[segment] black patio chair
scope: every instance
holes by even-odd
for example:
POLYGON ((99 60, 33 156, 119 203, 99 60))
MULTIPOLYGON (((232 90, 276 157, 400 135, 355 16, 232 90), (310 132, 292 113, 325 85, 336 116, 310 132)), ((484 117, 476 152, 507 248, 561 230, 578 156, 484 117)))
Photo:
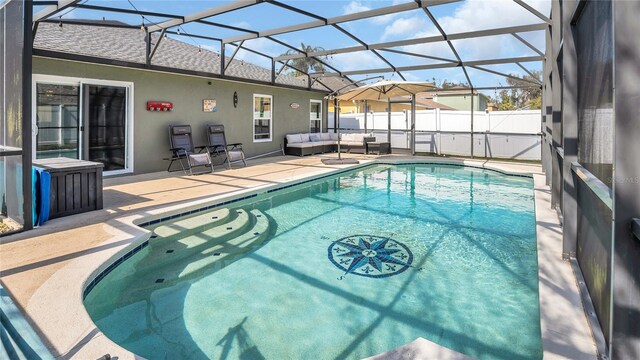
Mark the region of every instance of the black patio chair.
POLYGON ((200 173, 213 172, 213 167, 210 155, 207 146, 193 146, 191 125, 169 125, 170 143, 171 158, 166 159, 171 161, 170 162, 167 172, 178 171, 180 170, 171 170, 172 164, 176 161, 180 164, 181 168, 185 174, 194 175, 193 168, 198 167, 207 167, 211 169, 200 173))
POLYGON ((242 162, 246 167, 245 155, 242 148, 242 143, 237 143, 227 144, 223 125, 207 125, 206 128, 207 138, 209 151, 212 156, 218 156, 225 155, 225 159, 221 164, 227 163, 228 168, 231 168, 231 163, 242 162))

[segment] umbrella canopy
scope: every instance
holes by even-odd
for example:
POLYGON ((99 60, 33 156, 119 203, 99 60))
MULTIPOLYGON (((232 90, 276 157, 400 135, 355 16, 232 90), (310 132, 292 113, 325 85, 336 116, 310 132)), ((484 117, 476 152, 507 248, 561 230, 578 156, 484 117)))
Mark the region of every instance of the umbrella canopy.
POLYGON ((436 89, 435 83, 425 82, 395 81, 387 80, 383 80, 374 83, 362 86, 352 90, 350 90, 336 97, 337 99, 350 101, 353 100, 377 100, 386 99, 410 95, 414 95, 418 93, 436 89))

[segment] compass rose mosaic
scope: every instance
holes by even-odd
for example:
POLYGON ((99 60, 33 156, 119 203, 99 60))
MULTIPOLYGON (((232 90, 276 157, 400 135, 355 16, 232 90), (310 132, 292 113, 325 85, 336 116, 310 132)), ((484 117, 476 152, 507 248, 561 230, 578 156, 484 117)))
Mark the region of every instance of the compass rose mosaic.
POLYGON ((333 242, 328 249, 328 258, 334 265, 345 272, 345 275, 352 274, 374 278, 380 278, 392 276, 401 273, 411 266, 413 259, 413 255, 407 246, 395 240, 385 237, 369 235, 352 235, 333 242))

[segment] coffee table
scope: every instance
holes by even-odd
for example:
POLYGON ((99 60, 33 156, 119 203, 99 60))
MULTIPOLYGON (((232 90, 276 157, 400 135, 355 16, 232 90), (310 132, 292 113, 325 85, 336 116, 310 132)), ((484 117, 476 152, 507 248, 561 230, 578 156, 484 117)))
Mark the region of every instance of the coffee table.
POLYGON ((391 154, 391 147, 389 142, 367 142, 366 145, 366 153, 368 154, 372 153, 379 154, 391 154))

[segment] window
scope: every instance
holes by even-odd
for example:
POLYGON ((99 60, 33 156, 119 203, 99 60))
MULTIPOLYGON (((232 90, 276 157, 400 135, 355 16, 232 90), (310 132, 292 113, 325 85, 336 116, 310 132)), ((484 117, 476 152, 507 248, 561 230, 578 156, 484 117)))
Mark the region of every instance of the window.
POLYGON ((321 132, 322 122, 322 101, 318 100, 310 100, 310 133, 317 133, 321 132))
POLYGON ((260 142, 271 141, 272 137, 272 96, 266 95, 254 94, 253 109, 254 137, 254 142, 260 142))

